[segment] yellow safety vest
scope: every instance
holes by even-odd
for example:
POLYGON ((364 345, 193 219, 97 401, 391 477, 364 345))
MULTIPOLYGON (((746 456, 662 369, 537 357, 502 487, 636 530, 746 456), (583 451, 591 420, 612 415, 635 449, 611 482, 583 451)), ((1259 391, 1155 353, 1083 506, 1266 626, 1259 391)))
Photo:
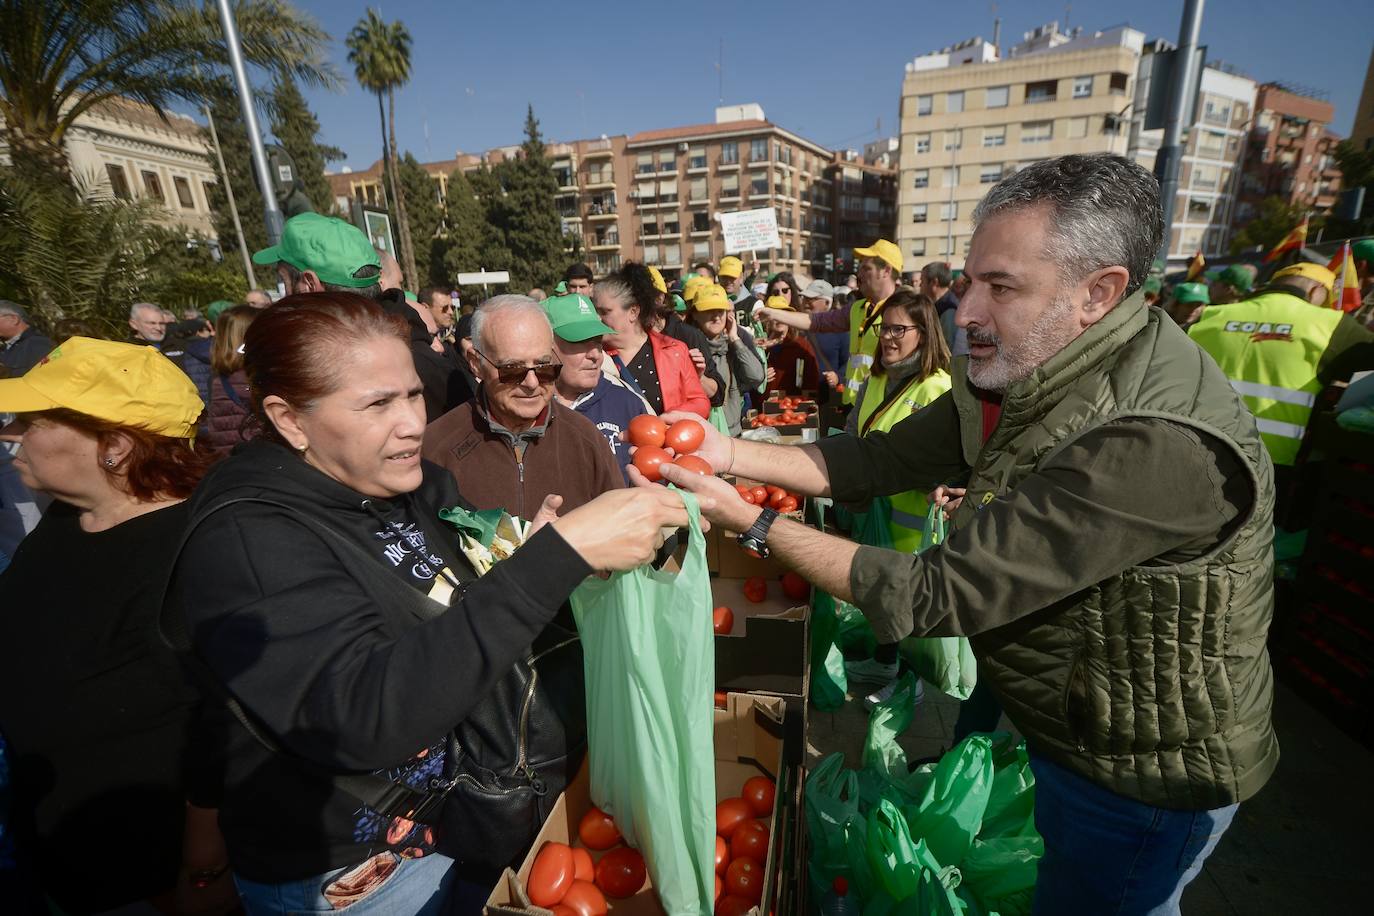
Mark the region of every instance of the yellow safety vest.
POLYGON ((878 346, 878 326, 884 300, 879 302, 874 309, 870 310, 866 299, 859 298, 850 308, 849 359, 846 367, 845 386, 842 398, 844 404, 853 404, 869 375, 878 346))
MULTIPOLYGON (((953 381, 945 370, 939 370, 923 380, 914 377, 891 399, 884 399, 886 380, 884 376, 871 376, 862 401, 858 407, 858 432, 861 436, 876 431, 887 432, 894 426, 950 390, 953 381)), ((920 546, 925 526, 928 504, 926 492, 911 490, 890 497, 892 511, 889 523, 895 550, 913 554, 920 546)))
POLYGON ((1283 291, 1268 291, 1236 303, 1204 308, 1199 321, 1189 329, 1189 336, 1215 360, 1256 419, 1258 431, 1275 465, 1293 465, 1321 385, 1315 371, 1343 315, 1342 311, 1314 306, 1298 296, 1283 291))

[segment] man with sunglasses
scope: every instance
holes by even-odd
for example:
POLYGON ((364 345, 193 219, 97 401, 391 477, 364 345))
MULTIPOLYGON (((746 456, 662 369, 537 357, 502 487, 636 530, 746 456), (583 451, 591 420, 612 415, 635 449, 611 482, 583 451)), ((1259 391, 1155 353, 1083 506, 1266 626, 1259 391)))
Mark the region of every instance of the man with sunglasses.
POLYGON ((468 361, 478 384, 477 397, 430 423, 425 432, 422 457, 448 468, 458 482, 463 496, 478 509, 500 508, 529 521, 548 495, 563 497, 560 512, 566 513, 610 489, 624 486, 624 476, 594 423, 554 399, 555 384, 563 368, 555 350, 554 335, 542 305, 523 295, 500 295, 488 300, 474 313, 468 361))

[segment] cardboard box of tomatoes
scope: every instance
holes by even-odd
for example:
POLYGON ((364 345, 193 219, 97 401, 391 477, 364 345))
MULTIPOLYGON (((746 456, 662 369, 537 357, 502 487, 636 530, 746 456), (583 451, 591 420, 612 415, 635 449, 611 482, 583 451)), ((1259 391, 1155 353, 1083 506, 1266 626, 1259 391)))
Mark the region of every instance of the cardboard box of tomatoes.
POLYGON ((763 403, 763 414, 768 415, 791 413, 800 413, 808 415, 819 413, 820 408, 818 402, 813 395, 795 396, 783 396, 775 392, 763 403))
MULTIPOLYGON (((783 725, 785 705, 780 699, 733 693, 717 698, 714 741, 718 831, 725 832, 716 845, 722 899, 731 895, 730 916, 796 913, 803 878, 796 864, 805 861, 799 830, 800 769, 783 764, 789 755, 783 725)), ((623 845, 597 851, 586 850, 582 836, 598 845, 598 819, 590 797, 587 765, 559 798, 519 870, 507 870, 487 899, 484 912, 490 916, 550 916, 556 907, 566 907, 578 916, 599 916, 610 913, 626 916, 659 916, 664 913, 647 876, 632 893, 616 884, 639 878, 637 869, 622 863, 634 858, 623 845), (588 852, 580 873, 593 875, 591 882, 568 881, 565 867, 549 868, 554 853, 575 863, 580 849, 588 852), (547 901, 558 897, 558 902, 535 905, 530 896, 547 901), (628 896, 608 896, 603 885, 628 896), (574 848, 572 858, 558 844, 574 848), (584 818, 594 822, 590 828, 583 825, 584 818)))
POLYGON ((810 622, 809 585, 792 572, 772 577, 755 576, 743 578, 716 577, 711 580, 713 607, 729 613, 717 613, 715 643, 717 689, 785 696, 806 696, 809 675, 808 631, 810 622))

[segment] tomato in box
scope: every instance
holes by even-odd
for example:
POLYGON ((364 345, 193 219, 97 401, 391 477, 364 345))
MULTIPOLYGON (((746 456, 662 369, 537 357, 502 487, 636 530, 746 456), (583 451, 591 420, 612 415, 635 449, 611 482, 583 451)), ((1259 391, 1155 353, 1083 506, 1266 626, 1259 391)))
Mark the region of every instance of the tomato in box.
POLYGON ((728 635, 733 631, 734 623, 734 615, 732 609, 728 607, 722 606, 714 609, 713 614, 713 629, 714 633, 722 635, 728 635))
POLYGON ((725 877, 725 885, 729 895, 743 898, 752 904, 758 904, 762 898, 764 875, 764 868, 756 861, 749 858, 733 858, 727 869, 725 877))
POLYGON ((790 600, 805 600, 810 594, 810 585, 806 580, 795 572, 787 571, 781 578, 781 586, 784 593, 790 600))
POLYGON ((526 888, 530 901, 538 906, 547 908, 563 900, 575 878, 575 869, 572 849, 565 844, 556 842, 545 842, 533 862, 526 888))
POLYGON ((595 883, 585 881, 575 880, 561 903, 571 909, 579 916, 606 916, 609 909, 604 895, 595 883))
POLYGON ((621 835, 612 818, 599 808, 592 806, 582 818, 578 828, 578 836, 583 845, 593 850, 606 850, 622 842, 621 835))
POLYGON ((745 858, 761 862, 766 861, 769 841, 769 829, 761 820, 748 820, 738 826, 731 837, 730 851, 732 859, 745 858))
POLYGON ((774 808, 776 791, 774 781, 763 776, 756 776, 745 781, 740 795, 746 800, 755 816, 761 818, 766 818, 771 815, 774 808))
POLYGON ((573 877, 578 880, 593 881, 595 876, 595 866, 589 852, 581 847, 573 847, 572 852, 575 872, 573 877))
POLYGON ((626 847, 620 847, 608 851, 597 864, 595 883, 608 897, 623 899, 634 895, 644 885, 646 874, 646 866, 642 855, 636 850, 626 847))
POLYGON ((755 576, 747 578, 744 584, 743 589, 745 595, 748 600, 755 603, 761 603, 767 598, 767 582, 761 577, 755 576))
POLYGON ((752 810, 743 798, 735 797, 726 799, 718 803, 716 807, 716 823, 718 836, 729 840, 737 828, 746 821, 752 819, 752 810))

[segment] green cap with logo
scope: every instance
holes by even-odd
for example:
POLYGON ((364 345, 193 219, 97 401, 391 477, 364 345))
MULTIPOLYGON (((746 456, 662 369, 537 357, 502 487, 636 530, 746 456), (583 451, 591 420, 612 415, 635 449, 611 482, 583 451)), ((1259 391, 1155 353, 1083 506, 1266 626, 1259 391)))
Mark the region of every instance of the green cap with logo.
POLYGON ((592 304, 586 297, 579 294, 569 294, 547 298, 542 303, 548 315, 554 333, 565 342, 576 343, 613 333, 611 329, 600 320, 592 304))
POLYGON ((273 265, 281 260, 300 271, 312 270, 324 283, 353 288, 365 288, 379 283, 377 273, 364 277, 354 276, 361 269, 368 266, 380 269, 380 258, 365 234, 355 226, 343 220, 308 211, 293 217, 286 222, 280 243, 256 252, 252 259, 256 264, 273 265))
POLYGON ((1255 276, 1253 269, 1248 265, 1235 264, 1228 266, 1220 273, 1218 280, 1233 287, 1240 292, 1247 292, 1253 287, 1255 276))
POLYGON ((1199 282, 1187 282, 1176 285, 1173 292, 1174 300, 1179 303, 1210 304, 1209 292, 1206 284, 1199 282))

